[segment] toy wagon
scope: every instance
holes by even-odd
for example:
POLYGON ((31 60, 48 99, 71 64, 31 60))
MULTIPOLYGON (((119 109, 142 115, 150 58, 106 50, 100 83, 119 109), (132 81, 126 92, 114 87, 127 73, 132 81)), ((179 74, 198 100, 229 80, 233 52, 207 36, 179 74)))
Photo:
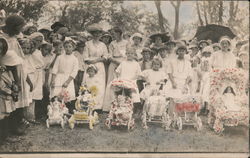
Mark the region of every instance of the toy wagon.
POLYGON ((131 93, 136 90, 136 86, 132 81, 128 80, 120 80, 116 79, 111 82, 111 86, 113 87, 115 94, 115 100, 112 102, 111 109, 106 120, 106 125, 110 130, 112 126, 127 126, 128 131, 129 130, 133 128, 134 128, 134 118, 132 117, 133 113, 133 102, 131 97, 131 93))
POLYGON ((143 109, 142 120, 143 128, 147 129, 148 128, 147 123, 161 123, 165 130, 169 130, 170 128, 171 121, 169 116, 167 112, 168 111, 169 103, 169 102, 164 95, 161 94, 161 90, 154 88, 152 88, 151 92, 152 95, 148 98, 146 98, 145 103, 143 109))
POLYGON ((245 90, 247 78, 243 71, 239 69, 225 69, 223 70, 214 70, 211 72, 210 89, 210 101, 211 103, 210 108, 210 112, 208 116, 208 124, 217 134, 221 134, 224 130, 224 126, 235 126, 242 125, 249 126, 249 116, 248 97, 245 90))
POLYGON ((47 108, 48 110, 48 119, 46 120, 46 124, 47 128, 50 128, 51 125, 57 125, 57 124, 61 125, 62 128, 64 128, 66 123, 67 123, 68 119, 67 115, 69 115, 67 107, 65 106, 65 102, 67 102, 69 98, 69 95, 67 91, 63 90, 62 91, 59 95, 52 98, 51 99, 50 103, 47 108))
POLYGON ((174 116, 174 120, 179 130, 182 130, 183 125, 189 125, 194 126, 197 130, 197 131, 201 130, 202 126, 202 122, 200 117, 198 116, 198 112, 199 112, 201 107, 200 100, 198 97, 190 97, 192 96, 181 99, 175 99, 174 116))
POLYGON ((69 125, 72 130, 75 126, 75 124, 88 124, 90 129, 92 130, 95 124, 99 123, 98 119, 98 115, 97 112, 93 111, 96 103, 95 102, 95 95, 94 97, 92 93, 91 95, 91 91, 87 89, 88 88, 82 86, 81 88, 80 86, 79 96, 78 96, 75 104, 75 108, 74 113, 69 120, 69 125))

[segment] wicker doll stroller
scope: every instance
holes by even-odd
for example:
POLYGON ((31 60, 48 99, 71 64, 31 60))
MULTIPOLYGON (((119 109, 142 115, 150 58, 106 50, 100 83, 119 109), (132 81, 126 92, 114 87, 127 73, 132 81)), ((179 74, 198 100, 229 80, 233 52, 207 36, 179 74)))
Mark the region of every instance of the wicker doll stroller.
POLYGON ((96 103, 95 102, 95 98, 93 94, 92 94, 90 90, 83 86, 81 86, 79 92, 79 96, 78 96, 75 104, 75 108, 74 113, 69 120, 69 125, 72 130, 75 126, 75 124, 88 124, 90 129, 92 130, 94 127, 94 125, 98 123, 98 116, 97 112, 93 111, 96 103))
POLYGON ((147 123, 160 123, 165 130, 169 130, 170 128, 171 121, 169 116, 167 112, 168 111, 169 103, 169 99, 168 101, 162 91, 163 87, 163 85, 167 82, 165 81, 160 83, 160 87, 157 86, 151 87, 147 90, 149 90, 151 94, 150 96, 145 98, 145 103, 143 107, 142 121, 143 127, 143 128, 147 129, 148 128, 147 123))
POLYGON ((115 98, 113 102, 112 101, 111 109, 106 120, 106 125, 110 130, 112 126, 127 126, 128 131, 129 130, 134 128, 134 118, 132 117, 133 113, 133 103, 132 98, 131 96, 132 92, 136 90, 136 86, 132 81, 128 80, 122 80, 118 79, 112 81, 111 85, 113 89, 115 94, 115 98))
POLYGON ((62 128, 64 128, 68 121, 68 119, 67 115, 69 115, 69 111, 65 104, 69 100, 69 96, 68 92, 64 89, 63 88, 61 92, 58 96, 53 96, 55 97, 51 98, 50 103, 47 107, 48 113, 48 119, 46 120, 46 124, 47 128, 50 128, 51 125, 57 125, 57 124, 61 125, 62 128))

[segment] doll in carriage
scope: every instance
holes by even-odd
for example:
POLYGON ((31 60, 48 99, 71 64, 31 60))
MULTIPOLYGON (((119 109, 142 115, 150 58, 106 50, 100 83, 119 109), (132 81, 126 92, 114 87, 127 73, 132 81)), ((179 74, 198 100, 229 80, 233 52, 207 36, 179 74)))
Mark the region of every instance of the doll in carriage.
POLYGON ((114 101, 112 102, 111 109, 106 120, 106 125, 109 129, 113 126, 127 126, 128 130, 134 128, 134 118, 132 117, 133 113, 133 109, 132 92, 136 90, 136 86, 133 81, 132 83, 130 80, 123 80, 117 79, 112 81, 111 86, 114 89, 115 97, 114 101))
POLYGON ((143 107, 142 121, 143 127, 143 128, 147 129, 148 128, 147 123, 161 123, 165 130, 169 130, 170 128, 171 121, 169 116, 167 112, 168 110, 169 102, 163 94, 162 95, 161 87, 164 84, 161 84, 160 88, 157 87, 151 88, 151 95, 147 98, 145 99, 145 103, 143 107))
POLYGON ((97 112, 94 111, 94 108, 96 104, 95 99, 94 92, 92 91, 94 88, 90 88, 91 90, 90 90, 85 86, 81 86, 79 91, 79 95, 76 100, 74 113, 69 120, 69 125, 72 130, 75 126, 75 124, 87 124, 89 125, 89 129, 93 130, 94 125, 98 123, 98 116, 97 112))
POLYGON ((64 128, 66 123, 67 123, 68 119, 67 117, 68 113, 68 109, 65 104, 65 101, 67 101, 67 92, 61 92, 59 96, 53 96, 55 97, 51 98, 50 105, 49 104, 47 108, 48 110, 48 119, 46 121, 46 125, 48 129, 50 126, 51 125, 60 124, 62 128, 64 128))
POLYGON ((248 97, 245 91, 245 86, 246 76, 242 70, 238 69, 225 69, 223 70, 213 70, 211 74, 210 91, 209 95, 211 104, 210 107, 210 112, 208 116, 208 124, 216 133, 221 134, 224 130, 224 126, 234 126, 243 125, 248 126, 249 120, 248 101, 248 97))

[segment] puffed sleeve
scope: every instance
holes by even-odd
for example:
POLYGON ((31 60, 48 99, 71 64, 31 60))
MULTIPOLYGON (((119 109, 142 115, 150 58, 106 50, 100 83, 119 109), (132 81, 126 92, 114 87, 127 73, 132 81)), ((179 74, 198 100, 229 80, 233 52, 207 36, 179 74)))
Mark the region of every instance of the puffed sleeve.
POLYGON ((73 57, 74 61, 73 59, 73 64, 72 71, 70 75, 72 78, 75 78, 77 74, 79 69, 79 65, 78 60, 74 55, 73 57))

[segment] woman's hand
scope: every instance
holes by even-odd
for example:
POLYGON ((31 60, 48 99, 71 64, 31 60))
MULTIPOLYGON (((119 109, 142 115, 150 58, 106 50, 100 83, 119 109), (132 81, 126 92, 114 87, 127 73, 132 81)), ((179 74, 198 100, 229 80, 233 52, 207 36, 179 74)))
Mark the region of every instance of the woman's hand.
POLYGON ((33 90, 33 84, 31 83, 29 83, 30 88, 30 92, 34 91, 33 90))
POLYGON ((172 84, 172 88, 175 89, 177 88, 177 85, 173 80, 172 84))
POLYGON ((63 88, 67 88, 69 84, 69 82, 67 80, 62 86, 63 88))

